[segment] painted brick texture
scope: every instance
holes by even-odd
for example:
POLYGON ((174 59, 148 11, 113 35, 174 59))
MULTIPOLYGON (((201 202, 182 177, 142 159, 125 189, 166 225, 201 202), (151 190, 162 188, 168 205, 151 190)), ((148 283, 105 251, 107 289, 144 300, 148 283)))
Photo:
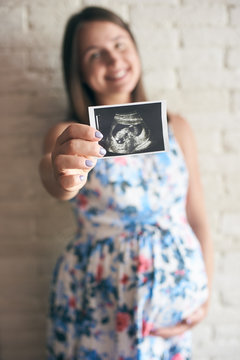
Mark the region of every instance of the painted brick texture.
POLYGON ((239 163, 240 149, 240 0, 234 0, 140 0, 100 1, 80 0, 0 0, 0 107, 1 119, 0 142, 0 250, 0 360, 43 360, 45 355, 45 337, 49 282, 55 261, 75 231, 74 219, 69 209, 69 204, 57 201, 47 194, 40 183, 38 172, 38 163, 41 156, 42 139, 49 127, 65 118, 67 102, 63 87, 60 57, 60 49, 63 31, 68 16, 85 5, 96 4, 109 7, 124 17, 130 24, 137 40, 142 59, 145 85, 150 100, 166 99, 170 110, 180 113, 187 118, 195 131, 199 152, 199 160, 206 197, 206 204, 215 247, 215 271, 212 300, 209 315, 194 331, 194 360, 222 360, 235 358, 240 352, 240 283, 239 279, 240 249, 239 232, 240 210, 239 163))

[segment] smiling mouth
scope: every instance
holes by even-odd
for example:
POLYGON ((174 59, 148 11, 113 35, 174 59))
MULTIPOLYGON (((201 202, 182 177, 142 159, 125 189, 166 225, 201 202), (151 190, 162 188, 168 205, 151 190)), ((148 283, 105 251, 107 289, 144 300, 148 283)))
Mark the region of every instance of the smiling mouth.
POLYGON ((107 76, 107 80, 113 81, 117 81, 122 79, 125 78, 126 74, 127 76, 128 70, 121 70, 113 74, 107 76))

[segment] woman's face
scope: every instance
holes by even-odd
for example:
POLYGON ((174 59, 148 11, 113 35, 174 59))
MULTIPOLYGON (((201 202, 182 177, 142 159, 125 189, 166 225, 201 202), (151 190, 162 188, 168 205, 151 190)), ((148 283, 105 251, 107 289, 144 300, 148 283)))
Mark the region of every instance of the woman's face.
POLYGON ((113 23, 106 21, 94 21, 84 24, 79 33, 78 41, 80 61, 81 74, 85 83, 94 91, 97 103, 102 104, 111 104, 131 101, 131 92, 133 91, 140 77, 141 67, 139 57, 135 46, 128 32, 124 29, 113 23))

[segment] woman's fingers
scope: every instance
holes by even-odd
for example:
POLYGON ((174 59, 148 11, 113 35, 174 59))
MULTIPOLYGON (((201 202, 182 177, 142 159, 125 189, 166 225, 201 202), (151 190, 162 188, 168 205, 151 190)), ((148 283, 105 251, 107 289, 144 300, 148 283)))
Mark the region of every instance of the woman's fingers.
POLYGON ((55 174, 57 180, 61 187, 69 191, 74 191, 78 189, 84 185, 87 179, 88 172, 95 166, 97 161, 96 158, 90 157, 87 158, 78 156, 60 155, 56 157, 54 166, 55 174))
POLYGON ((163 327, 152 330, 151 329, 150 335, 157 336, 159 336, 163 338, 168 338, 170 337, 182 335, 183 333, 191 328, 196 325, 203 320, 206 315, 207 311, 208 303, 205 303, 200 307, 192 314, 188 317, 179 323, 173 326, 167 327, 163 327))
POLYGON ((192 326, 193 326, 200 322, 206 316, 207 310, 206 306, 204 305, 198 309, 191 315, 185 320, 186 323, 192 326))
POLYGON ((87 156, 100 157, 104 156, 106 152, 98 143, 99 142, 93 142, 80 139, 71 139, 64 143, 58 147, 58 154, 76 155, 81 156, 87 156))
POLYGON ((61 145, 70 140, 75 139, 82 139, 88 141, 100 141, 103 136, 99 131, 94 128, 89 126, 90 125, 76 124, 72 124, 68 126, 58 138, 57 141, 58 144, 61 145))
POLYGON ((80 175, 84 172, 88 172, 90 170, 96 165, 97 159, 94 157, 88 157, 88 158, 80 156, 72 156, 59 154, 55 159, 54 168, 55 168, 55 172, 59 175, 80 175))
POLYGON ((74 191, 78 191, 80 187, 82 187, 85 183, 87 179, 87 172, 86 174, 74 175, 67 176, 65 175, 60 176, 58 179, 60 186, 64 189, 71 192, 74 191))
POLYGON ((150 335, 157 336, 159 336, 163 338, 169 338, 174 336, 178 336, 182 334, 186 331, 189 330, 190 326, 184 322, 182 322, 174 326, 169 327, 165 327, 154 329, 156 330, 151 330, 150 335))
POLYGON ((68 191, 76 191, 83 186, 87 179, 88 172, 96 165, 97 158, 103 157, 107 152, 97 143, 102 139, 102 134, 97 130, 87 125, 79 124, 70 124, 57 139, 54 150, 52 152, 52 163, 55 177, 61 187, 68 191))

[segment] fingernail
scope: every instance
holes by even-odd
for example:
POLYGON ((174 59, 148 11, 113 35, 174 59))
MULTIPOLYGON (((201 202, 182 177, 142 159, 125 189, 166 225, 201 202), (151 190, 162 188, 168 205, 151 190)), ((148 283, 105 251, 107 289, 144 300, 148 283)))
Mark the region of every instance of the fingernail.
POLYGON ((100 155, 105 155, 106 154, 106 150, 105 149, 101 147, 99 151, 100 155))
POLYGON ((186 319, 186 321, 187 325, 191 325, 192 322, 191 319, 186 319))
POLYGON ((93 162, 92 161, 87 159, 85 162, 85 165, 89 167, 92 167, 93 166, 93 162))
POLYGON ((96 131, 95 133, 95 137, 100 139, 104 136, 103 135, 100 131, 96 131))
POLYGON ((83 181, 84 180, 84 176, 82 175, 79 176, 80 181, 83 181))

